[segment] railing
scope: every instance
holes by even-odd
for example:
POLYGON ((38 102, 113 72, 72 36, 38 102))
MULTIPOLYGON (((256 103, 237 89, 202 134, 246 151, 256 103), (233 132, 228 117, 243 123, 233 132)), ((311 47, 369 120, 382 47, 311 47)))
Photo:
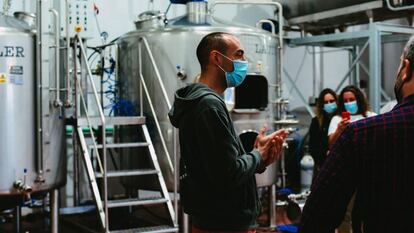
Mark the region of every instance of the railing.
POLYGON ((167 156, 167 159, 171 170, 174 174, 175 169, 172 164, 169 152, 167 148, 163 134, 161 130, 160 124, 156 113, 146 84, 142 72, 142 43, 143 43, 149 57, 157 78, 159 84, 162 91, 163 97, 167 105, 168 109, 171 109, 171 104, 168 98, 164 83, 163 82, 151 50, 147 41, 145 37, 141 37, 139 43, 139 72, 142 88, 140 84, 140 96, 141 116, 143 116, 143 102, 142 89, 143 87, 152 113, 155 121, 158 132, 160 135, 161 141, 164 151, 167 156))
MULTIPOLYGON (((91 84, 93 96, 97 107, 102 128, 101 136, 102 142, 102 153, 103 163, 102 163, 98 149, 96 141, 92 139, 93 143, 93 149, 95 153, 101 173, 103 174, 103 187, 104 191, 103 196, 104 205, 105 219, 100 218, 107 232, 109 230, 108 211, 107 202, 108 204, 107 194, 108 190, 107 185, 107 170, 106 147, 106 131, 105 133, 106 125, 105 118, 102 106, 100 102, 97 90, 94 82, 90 66, 87 62, 87 57, 84 45, 80 37, 76 36, 74 42, 74 49, 75 51, 79 45, 81 57, 85 62, 85 68, 86 66, 88 80, 91 84)), ((82 87, 75 74, 75 81, 76 81, 82 106, 84 109, 86 118, 88 123, 88 127, 92 138, 95 138, 93 131, 87 104, 86 102, 87 100, 83 94, 82 87)), ((76 58, 74 58, 74 62, 76 63, 76 58)), ((74 74, 78 71, 74 70, 74 74)))
POLYGON ((156 75, 158 83, 162 91, 163 98, 167 105, 168 109, 171 109, 171 104, 166 91, 165 86, 163 82, 153 55, 147 40, 144 36, 139 39, 139 59, 140 97, 140 115, 143 116, 143 89, 144 91, 150 108, 155 121, 158 133, 159 133, 164 152, 167 158, 171 171, 174 175, 174 202, 175 216, 175 220, 174 224, 177 225, 178 214, 178 210, 177 191, 178 193, 177 179, 178 177, 176 173, 177 161, 176 135, 176 131, 177 130, 173 129, 173 135, 174 151, 173 155, 174 165, 172 163, 171 159, 170 154, 166 145, 164 136, 161 129, 157 114, 155 110, 142 72, 142 44, 143 44, 150 59, 151 63, 156 75))

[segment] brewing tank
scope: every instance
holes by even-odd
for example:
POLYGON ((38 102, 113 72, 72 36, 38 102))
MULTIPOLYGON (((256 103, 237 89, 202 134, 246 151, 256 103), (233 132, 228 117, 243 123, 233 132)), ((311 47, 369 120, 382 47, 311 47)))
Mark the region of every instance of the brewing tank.
MULTIPOLYGON (((173 156, 175 148, 179 156, 179 147, 178 138, 174 139, 174 130, 167 116, 169 110, 156 74, 157 69, 166 91, 167 99, 173 104, 175 90, 195 82, 200 72, 200 66, 196 57, 196 49, 203 36, 213 32, 226 32, 236 35, 243 44, 249 65, 249 72, 244 84, 234 89, 228 89, 224 95, 233 120, 236 131, 240 134, 247 132, 257 131, 264 125, 268 126, 269 130, 273 130, 273 106, 271 102, 275 100, 275 86, 277 70, 277 37, 269 32, 256 28, 224 21, 210 16, 207 12, 207 6, 205 2, 193 2, 187 4, 188 11, 186 15, 167 21, 163 21, 163 27, 159 26, 159 22, 144 23, 140 21, 135 25, 155 25, 157 26, 140 27, 135 30, 124 35, 117 41, 119 54, 118 71, 119 94, 121 99, 129 101, 135 106, 136 114, 139 114, 140 96, 139 78, 142 73, 152 101, 171 158, 169 162, 164 150, 156 127, 155 120, 144 93, 144 102, 143 107, 149 128, 168 188, 172 191, 173 183, 173 174, 170 168, 170 161, 173 162, 173 156), (144 39, 148 44, 151 56, 145 46, 144 39)), ((272 165, 264 174, 257 176, 258 186, 266 186, 273 184, 276 179, 276 165, 272 165)), ((136 156, 132 151, 130 158, 123 162, 124 165, 139 164, 140 156, 136 156)), ((129 179, 128 184, 139 186, 141 177, 129 179)), ((151 12, 151 17, 145 17, 153 21, 159 19, 164 20, 164 16, 158 16, 151 12)), ((124 131, 120 134, 132 133, 137 131, 128 132, 124 131)))
MULTIPOLYGON (((63 120, 56 116, 53 111, 49 112, 50 120, 44 120, 44 132, 48 134, 51 139, 45 142, 44 155, 44 172, 40 181, 37 171, 36 160, 38 156, 36 152, 36 96, 35 39, 36 33, 33 26, 20 19, 5 15, 0 15, 0 104, 1 108, 0 115, 0 209, 10 207, 21 203, 22 197, 27 193, 43 192, 60 186, 65 183, 65 165, 63 137, 64 129, 63 120)), ((48 107, 49 101, 44 100, 48 107)))

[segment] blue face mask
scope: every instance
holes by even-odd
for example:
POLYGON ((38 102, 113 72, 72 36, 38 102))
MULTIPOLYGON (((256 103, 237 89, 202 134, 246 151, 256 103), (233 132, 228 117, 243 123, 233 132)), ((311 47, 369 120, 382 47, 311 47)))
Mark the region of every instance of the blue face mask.
POLYGON ((351 114, 353 115, 357 113, 358 112, 358 108, 357 101, 351 101, 353 102, 349 102, 344 104, 346 111, 347 111, 351 114))
POLYGON ((337 108, 337 106, 336 102, 331 103, 325 104, 324 105, 324 111, 329 114, 335 112, 337 108))
POLYGON ((247 74, 248 68, 248 63, 247 61, 239 60, 232 60, 226 56, 220 53, 219 54, 221 55, 232 62, 233 64, 233 71, 229 72, 225 71, 222 67, 218 65, 219 68, 225 72, 226 79, 228 88, 232 87, 236 87, 238 86, 244 81, 247 74))

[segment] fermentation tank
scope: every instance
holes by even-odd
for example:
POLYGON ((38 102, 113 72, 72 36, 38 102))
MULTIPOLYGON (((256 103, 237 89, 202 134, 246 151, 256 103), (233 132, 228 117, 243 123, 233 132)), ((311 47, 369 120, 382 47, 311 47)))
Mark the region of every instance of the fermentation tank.
MULTIPOLYGON (((0 15, 0 140, 0 210, 21 204, 24 196, 29 193, 37 193, 57 188, 63 185, 66 180, 64 151, 65 147, 63 139, 64 131, 63 119, 60 112, 56 108, 46 112, 48 117, 43 119, 43 132, 46 136, 43 147, 43 173, 39 174, 37 165, 38 158, 36 142, 37 136, 36 123, 36 66, 35 45, 36 33, 29 21, 21 20, 22 13, 15 16, 21 19, 5 15, 0 15)), ((49 107, 50 100, 44 97, 45 109, 49 107)), ((22 18, 33 19, 34 15, 27 14, 22 18)))
MULTIPOLYGON (((239 38, 244 47, 249 65, 249 72, 246 79, 242 85, 234 89, 228 89, 225 94, 225 99, 228 105, 236 130, 240 134, 257 131, 264 125, 273 131, 273 123, 274 107, 271 103, 275 101, 275 86, 277 70, 277 59, 278 37, 267 31, 256 28, 224 21, 210 16, 207 12, 207 2, 187 2, 187 15, 167 21, 162 13, 150 12, 136 21, 137 30, 127 33, 117 41, 119 54, 119 71, 118 76, 120 98, 132 102, 138 112, 140 99, 139 91, 140 63, 142 67, 142 73, 150 94, 167 146, 172 161, 175 147, 179 148, 178 139, 174 141, 174 130, 167 116, 169 110, 157 77, 154 65, 155 63, 166 91, 168 100, 173 103, 175 90, 197 81, 196 77, 200 74, 200 66, 196 57, 196 47, 204 36, 213 32, 227 32, 233 34, 239 38), (146 41, 153 56, 153 62, 145 46, 146 41)), ((147 117, 147 121, 165 179, 170 190, 173 186, 173 177, 167 156, 164 152, 160 138, 155 127, 154 118, 150 110, 147 100, 144 100, 144 112, 147 117)), ((257 176, 258 186, 267 186, 276 182, 276 165, 272 165, 264 174, 257 176)), ((124 164, 137 164, 140 157, 132 155, 124 164)), ((132 178, 128 184, 137 186, 141 183, 139 178, 132 178)))

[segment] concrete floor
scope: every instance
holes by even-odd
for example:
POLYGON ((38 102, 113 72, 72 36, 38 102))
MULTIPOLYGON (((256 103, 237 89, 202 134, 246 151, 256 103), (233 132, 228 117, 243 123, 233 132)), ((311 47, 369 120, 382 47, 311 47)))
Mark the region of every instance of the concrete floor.
MULTIPOLYGON (((131 215, 127 208, 122 208, 110 210, 109 216, 111 225, 110 226, 110 230, 117 230, 124 229, 168 224, 166 212, 162 206, 153 206, 146 208, 136 208, 131 215)), ((101 231, 100 223, 95 209, 91 212, 83 213, 82 214, 62 215, 59 218, 59 233, 100 233, 101 231)), ((37 214, 31 214, 22 218, 21 227, 21 233, 49 233, 50 231, 49 217, 47 213, 39 213, 37 214)), ((5 218, 6 222, 0 223, 0 233, 15 233, 12 216, 11 215, 5 218)))

